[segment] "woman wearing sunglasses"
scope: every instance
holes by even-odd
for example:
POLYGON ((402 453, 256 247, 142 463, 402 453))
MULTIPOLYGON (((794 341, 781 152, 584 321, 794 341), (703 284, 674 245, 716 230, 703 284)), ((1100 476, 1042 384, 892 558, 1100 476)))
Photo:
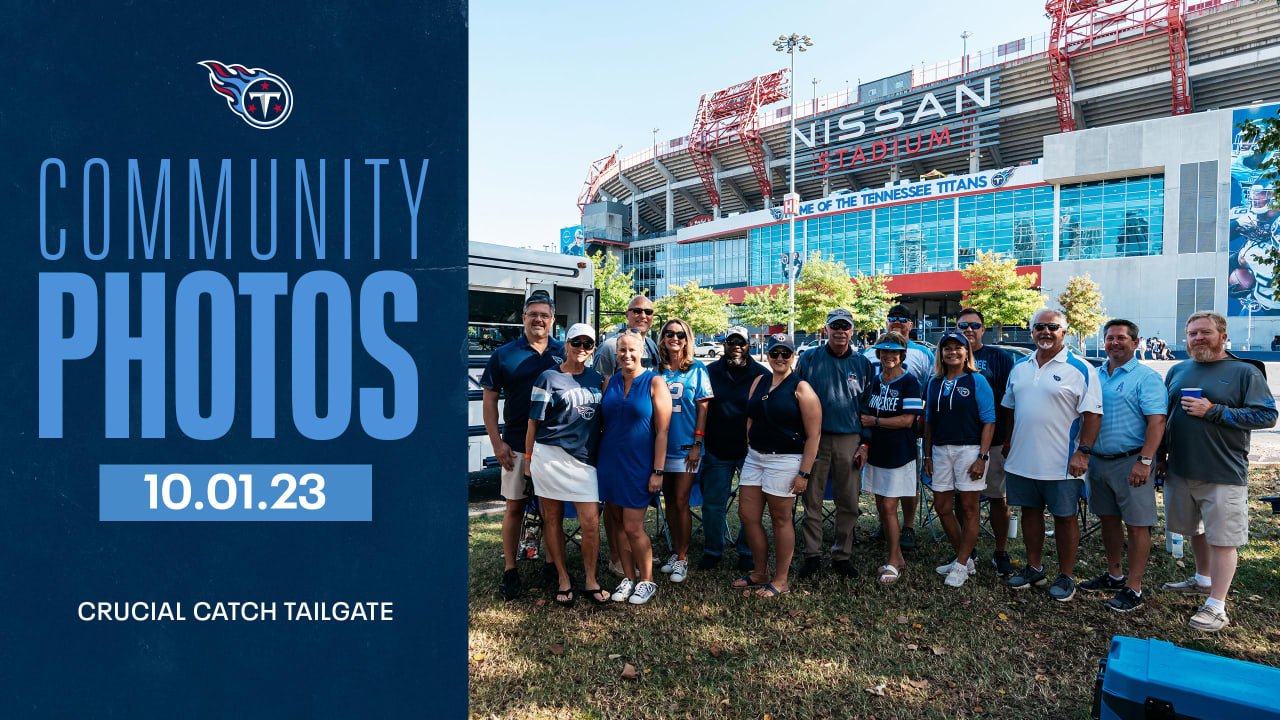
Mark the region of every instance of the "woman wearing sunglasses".
POLYGON ((637 334, 623 334, 616 343, 618 372, 606 381, 601 407, 603 422, 599 467, 600 491, 611 524, 621 530, 617 534, 619 561, 623 568, 623 579, 611 597, 614 602, 646 603, 658 589, 653 580, 653 552, 644 525, 645 513, 662 486, 671 403, 666 383, 657 375, 642 366, 643 338, 637 334))
POLYGON ((917 483, 915 434, 912 428, 916 420, 924 411, 919 380, 903 368, 908 350, 908 340, 898 333, 888 331, 878 339, 872 347, 879 361, 879 372, 869 385, 861 420, 862 426, 871 428, 872 432, 865 474, 865 488, 875 494, 876 506, 888 553, 887 563, 878 569, 879 583, 890 584, 897 580, 905 564, 899 541, 898 505, 900 498, 915 497, 917 483))
POLYGON ((929 380, 925 392, 924 472, 931 477, 937 513, 956 554, 954 562, 938 567, 938 573, 946 575, 945 585, 959 588, 976 570, 971 556, 977 540, 979 497, 985 486, 985 471, 994 432, 995 414, 993 393, 986 379, 976 370, 966 337, 951 331, 941 338, 933 376, 929 380))
POLYGON ((807 488, 821 437, 822 413, 819 399, 809 384, 799 379, 792 369, 794 347, 785 333, 771 336, 766 355, 772 376, 761 376, 754 381, 749 392, 747 410, 748 453, 740 475, 739 496, 739 517, 754 559, 754 571, 732 583, 737 589, 760 585, 756 592, 758 597, 774 597, 790 592, 788 575, 795 544, 793 519, 795 497, 807 488), (768 571, 768 547, 762 519, 766 503, 773 522, 776 569, 771 577, 768 571))
POLYGON ((694 358, 692 352, 693 334, 689 324, 678 318, 667 321, 663 326, 659 341, 660 373, 669 390, 671 398, 671 413, 663 481, 666 515, 674 552, 660 569, 664 573, 669 573, 672 582, 684 582, 688 573, 687 553, 692 527, 689 500, 693 479, 699 469, 709 402, 713 394, 709 375, 704 364, 694 358))
POLYGON ((589 599, 598 604, 609 601, 610 594, 601 588, 596 578, 596 563, 599 548, 598 515, 599 494, 596 469, 603 377, 585 364, 595 348, 595 333, 589 325, 578 323, 569 328, 564 349, 567 357, 560 365, 544 371, 533 385, 525 447, 532 449, 527 456, 526 471, 533 479, 547 533, 546 546, 558 573, 559 583, 555 601, 562 606, 571 606, 577 601, 566 566, 565 539, 562 526, 564 502, 574 502, 582 531, 582 552, 585 574, 583 590, 589 599))

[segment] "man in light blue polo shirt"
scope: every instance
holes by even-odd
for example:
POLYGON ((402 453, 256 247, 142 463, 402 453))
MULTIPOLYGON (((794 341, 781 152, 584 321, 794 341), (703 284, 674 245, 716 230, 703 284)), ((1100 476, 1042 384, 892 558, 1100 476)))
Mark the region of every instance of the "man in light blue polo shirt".
POLYGON ((1044 309, 1034 315, 1031 332, 1038 352, 1017 363, 1011 371, 1002 404, 1013 411, 1010 444, 1005 467, 1008 504, 1021 507, 1028 562, 1022 571, 1009 579, 1009 586, 1016 590, 1048 584, 1041 562, 1045 528, 1043 512, 1046 506, 1054 517, 1059 574, 1049 591, 1051 598, 1065 603, 1074 597, 1076 585, 1073 575, 1080 533, 1075 516, 1092 445, 1096 439, 1103 410, 1101 385, 1092 366, 1065 348, 1066 319, 1059 311, 1044 309))
POLYGON ((1107 572, 1079 585, 1086 592, 1110 591, 1117 594, 1105 603, 1108 608, 1120 612, 1128 612, 1143 604, 1142 581, 1150 550, 1150 531, 1157 518, 1153 472, 1153 459, 1165 430, 1167 397, 1161 375, 1135 358, 1139 329, 1129 320, 1113 319, 1104 326, 1104 347, 1109 361, 1097 371, 1102 388, 1104 412, 1098 437, 1089 459, 1089 505, 1102 522, 1102 533, 1107 560, 1107 572), (1121 557, 1124 541, 1121 519, 1128 528, 1128 576, 1124 575, 1121 557))

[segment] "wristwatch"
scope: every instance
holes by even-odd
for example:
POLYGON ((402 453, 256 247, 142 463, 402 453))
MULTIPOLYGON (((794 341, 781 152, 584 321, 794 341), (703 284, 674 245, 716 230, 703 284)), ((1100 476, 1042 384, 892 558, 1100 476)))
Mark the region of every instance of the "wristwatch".
POLYGON ((1092 455, 1092 447, 1087 445, 1081 445, 1078 447, 1078 451, 1086 455, 1092 455))
POLYGON ((1141 464, 1148 466, 1152 465, 1153 461, 1153 457, 1142 456, 1140 455, 1138 459, 1141 464))
POLYGON ((977 456, 978 459, 985 461, 989 460, 991 454, 987 453, 979 453, 977 456))
POLYGON ((811 478, 811 472, 798 471, 797 475, 807 480, 811 478))
POLYGON ((664 475, 664 470, 656 468, 652 470, 651 475, 655 475, 662 476, 664 475))

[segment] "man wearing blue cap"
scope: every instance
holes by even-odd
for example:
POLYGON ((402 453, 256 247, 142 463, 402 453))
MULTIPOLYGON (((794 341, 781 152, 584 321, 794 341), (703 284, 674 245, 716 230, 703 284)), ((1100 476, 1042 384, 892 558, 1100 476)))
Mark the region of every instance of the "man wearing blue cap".
POLYGON ((866 459, 871 430, 861 424, 863 397, 873 375, 871 364, 863 355, 854 352, 850 343, 853 330, 853 319, 850 310, 839 308, 829 312, 827 319, 828 342, 801 355, 796 372, 799 379, 807 382, 818 395, 822 408, 822 435, 810 482, 803 493, 805 513, 802 523, 805 558, 799 577, 808 578, 819 570, 823 530, 822 508, 827 475, 831 471, 836 511, 836 541, 832 548, 832 569, 847 578, 858 575, 850 559, 853 537, 856 527, 862 466, 866 459))

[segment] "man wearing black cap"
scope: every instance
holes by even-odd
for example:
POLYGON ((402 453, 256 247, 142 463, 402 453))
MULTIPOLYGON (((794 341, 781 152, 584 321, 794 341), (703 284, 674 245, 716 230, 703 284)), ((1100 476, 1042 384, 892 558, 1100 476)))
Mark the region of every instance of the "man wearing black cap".
MULTIPOLYGON (((898 334, 907 339, 908 347, 904 369, 915 377, 921 387, 925 386, 932 373, 935 360, 933 353, 926 347, 910 340, 910 333, 914 327, 914 320, 909 310, 903 304, 897 304, 889 309, 887 317, 887 330, 898 334)), ((901 498, 901 505, 903 516, 900 538, 900 546, 909 549, 916 547, 914 525, 918 501, 916 496, 901 498)), ((868 348, 864 354, 878 373, 879 360, 874 348, 868 348)), ((872 537, 879 539, 883 537, 883 531, 878 527, 872 537)))
POLYGON ((828 343, 806 351, 800 358, 796 372, 799 379, 807 382, 818 395, 822 408, 822 435, 810 482, 802 495, 806 510, 802 522, 805 558, 799 577, 808 578, 819 570, 823 529, 822 508, 827 475, 831 471, 836 511, 836 542, 832 549, 832 569, 846 577, 855 577, 857 573, 850 559, 853 537, 856 527, 862 465, 866 458, 870 430, 860 423, 864 391, 869 387, 873 372, 871 365, 865 357, 854 352, 850 344, 853 330, 852 315, 848 309, 839 308, 829 312, 827 319, 828 343))
POLYGON ((520 580, 516 565, 519 533, 527 498, 524 470, 526 448, 525 441, 533 385, 542 372, 564 361, 564 344, 550 336, 555 320, 553 301, 547 292, 539 290, 532 293, 525 302, 522 319, 525 333, 494 351, 479 381, 483 389, 482 411, 484 424, 501 470, 501 492, 506 501, 502 535, 505 568, 502 580, 502 594, 507 599, 514 599, 520 592, 520 580), (498 401, 500 393, 505 397, 502 434, 498 430, 498 401))
MULTIPOLYGON (((705 450, 702 461, 701 482, 703 497, 703 523, 706 540, 702 559, 698 568, 705 570, 714 568, 719 564, 724 547, 725 513, 734 473, 741 471, 747 453, 746 410, 749 390, 755 378, 771 374, 766 367, 752 360, 748 353, 749 334, 745 327, 737 326, 728 329, 724 342, 724 357, 706 366, 714 393, 709 403, 706 423, 705 450)), ((750 552, 740 534, 738 543, 739 569, 751 570, 753 566, 750 552)))

